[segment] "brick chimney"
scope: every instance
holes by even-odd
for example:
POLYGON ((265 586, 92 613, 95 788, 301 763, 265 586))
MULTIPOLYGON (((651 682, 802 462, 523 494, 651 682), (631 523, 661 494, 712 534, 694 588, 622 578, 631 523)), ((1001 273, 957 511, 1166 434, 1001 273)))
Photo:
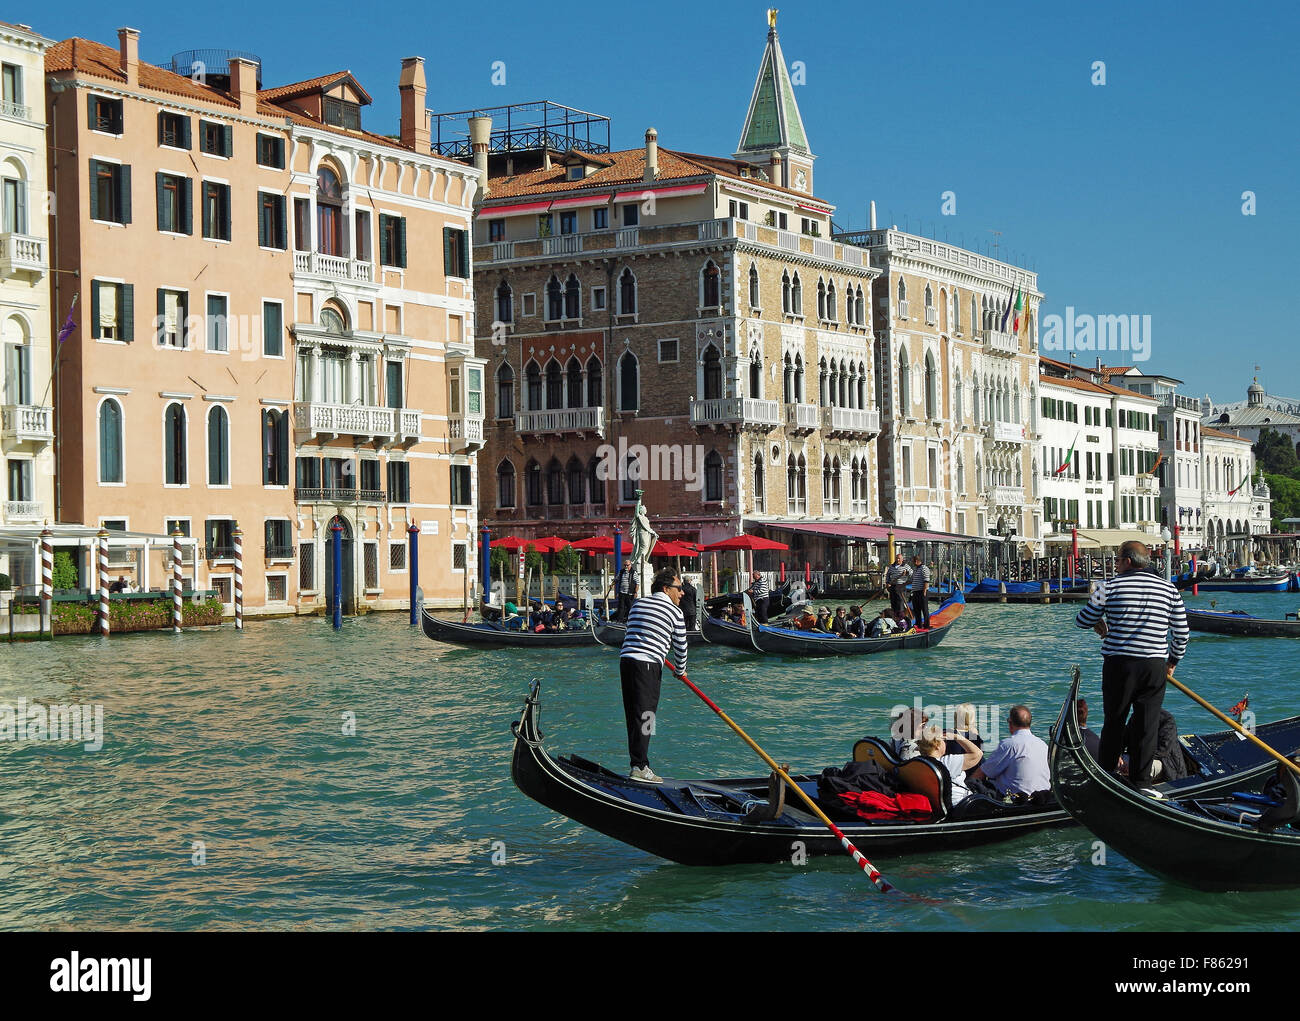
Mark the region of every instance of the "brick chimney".
POLYGON ((424 70, 424 57, 413 56, 402 59, 399 83, 400 103, 400 139, 403 145, 409 147, 422 154, 429 154, 431 139, 426 104, 427 85, 424 70))
POLYGON ((481 191, 482 196, 486 197, 488 193, 488 153, 490 142, 492 120, 488 117, 473 117, 468 121, 473 162, 474 166, 482 174, 481 191))
POLYGON ((783 174, 783 164, 782 157, 778 152, 773 152, 770 157, 770 177, 771 183, 784 187, 786 184, 783 174))
POLYGON ((139 30, 127 27, 122 27, 118 31, 120 58, 120 68, 125 75, 127 85, 135 88, 138 84, 138 56, 139 30))
POLYGON ((658 171, 658 153, 657 130, 651 126, 645 133, 645 164, 644 179, 645 183, 651 183, 656 179, 658 171))
POLYGON ((240 112, 246 114, 256 114, 257 106, 257 63, 243 58, 232 57, 229 62, 230 94, 239 102, 240 112))

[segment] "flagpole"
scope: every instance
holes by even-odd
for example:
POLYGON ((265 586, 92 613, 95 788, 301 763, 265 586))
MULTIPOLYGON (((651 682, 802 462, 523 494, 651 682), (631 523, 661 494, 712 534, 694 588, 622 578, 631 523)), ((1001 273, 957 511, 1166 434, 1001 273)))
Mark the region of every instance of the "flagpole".
POLYGON ((79 295, 75 292, 64 324, 58 335, 53 353, 51 374, 47 384, 47 388, 39 406, 44 406, 50 394, 54 378, 57 371, 58 360, 62 345, 76 325, 72 318, 78 299, 79 295))

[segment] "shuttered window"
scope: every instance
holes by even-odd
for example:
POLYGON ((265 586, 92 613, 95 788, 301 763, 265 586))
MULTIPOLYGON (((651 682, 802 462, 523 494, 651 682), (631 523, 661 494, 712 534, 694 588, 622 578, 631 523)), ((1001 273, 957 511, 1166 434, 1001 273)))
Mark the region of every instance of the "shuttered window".
POLYGON ((158 145, 189 150, 191 146, 191 118, 185 115, 163 111, 158 114, 158 145))
POLYGON ((407 248, 406 221, 404 217, 391 216, 386 214, 380 214, 380 259, 381 265, 405 268, 407 264, 407 248))
POLYGON ((187 234, 192 234, 192 182, 186 177, 162 173, 157 173, 156 180, 157 225, 159 231, 187 234))
POLYGON ((131 169, 129 165, 118 164, 92 159, 89 163, 89 202, 91 219, 126 224, 131 223, 131 169))
POLYGON ((129 342, 134 340, 133 320, 134 316, 133 285, 93 281, 91 289, 91 335, 93 339, 115 340, 129 342))
POLYGON ((233 153, 232 128, 228 125, 210 121, 200 120, 200 148, 203 153, 230 158, 233 153))
POLYGON ((257 138, 257 149, 256 160, 259 165, 279 169, 283 169, 285 165, 284 158, 284 138, 258 133, 257 138))
POLYGON ((205 239, 229 241, 231 237, 230 224, 230 185, 204 180, 202 187, 202 232, 205 239))
POLYGON ((444 263, 446 276, 457 277, 468 279, 469 273, 468 235, 466 231, 448 227, 444 227, 444 263))
POLYGON ((284 196, 265 192, 258 192, 258 242, 261 247, 278 249, 282 250, 287 248, 287 227, 284 196))
POLYGON ((87 96, 88 106, 88 123, 91 130, 118 135, 122 134, 124 129, 123 112, 123 104, 121 100, 91 94, 87 96))

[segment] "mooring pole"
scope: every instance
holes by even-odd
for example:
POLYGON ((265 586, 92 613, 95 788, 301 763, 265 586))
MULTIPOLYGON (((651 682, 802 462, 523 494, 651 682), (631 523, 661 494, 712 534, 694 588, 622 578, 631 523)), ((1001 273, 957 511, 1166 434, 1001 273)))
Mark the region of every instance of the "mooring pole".
POLYGON ((414 627, 418 625, 417 591, 418 587, 418 538, 419 528, 415 523, 411 523, 408 528, 408 554, 410 601, 410 625, 414 627))
MULTIPOLYGON (((42 637, 53 637, 52 630, 52 580, 53 560, 52 533, 47 524, 41 534, 41 553, 42 571, 40 632, 42 637)), ((12 627, 13 609, 11 605, 10 610, 10 622, 12 627)))
POLYGON ((173 542, 172 557, 172 629, 175 634, 180 634, 182 630, 183 616, 183 600, 182 593, 183 589, 181 532, 178 526, 172 533, 173 542))
POLYGON ((243 580, 242 531, 236 522, 232 534, 234 549, 234 609, 235 613, 234 624, 236 630, 243 630, 243 611, 244 607, 243 580))
POLYGON ((109 609, 110 605, 108 571, 108 541, 109 535, 106 529, 101 529, 98 534, 99 625, 99 633, 108 638, 111 630, 109 617, 110 613, 109 609))
POLYGON ((341 525, 335 522, 331 527, 333 546, 333 606, 332 623, 335 630, 341 629, 342 621, 342 610, 341 606, 342 590, 342 568, 341 525))

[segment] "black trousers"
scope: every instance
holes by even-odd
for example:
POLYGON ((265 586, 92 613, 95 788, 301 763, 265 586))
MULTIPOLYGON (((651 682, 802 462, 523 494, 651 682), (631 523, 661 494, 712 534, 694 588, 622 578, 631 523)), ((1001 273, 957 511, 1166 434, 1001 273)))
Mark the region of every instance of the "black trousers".
POLYGON ((621 685, 626 722, 630 763, 633 768, 648 766, 648 750, 654 725, 654 716, 646 717, 646 713, 656 714, 660 696, 662 666, 626 657, 620 657, 621 685))
POLYGON ((632 606, 633 600, 633 595, 626 593, 619 593, 618 597, 617 614, 617 619, 623 622, 626 622, 632 606))
POLYGON ((898 586, 891 585, 889 588, 891 607, 896 618, 900 618, 907 598, 905 588, 898 586))
POLYGON ((924 592, 914 592, 911 595, 912 610, 916 626, 928 628, 930 619, 928 595, 924 592))
POLYGON ((768 621, 769 599, 771 597, 765 596, 752 600, 755 615, 759 623, 764 624, 768 621))
POLYGON ((1113 655, 1104 657, 1102 688, 1104 721, 1100 737, 1098 760, 1105 769, 1114 770, 1125 742, 1125 731, 1130 708, 1133 714, 1133 732, 1137 737, 1137 745, 1129 748, 1129 782, 1136 787, 1150 786, 1152 782, 1151 772, 1157 748, 1159 720, 1167 679, 1167 661, 1163 658, 1146 658, 1113 655))

